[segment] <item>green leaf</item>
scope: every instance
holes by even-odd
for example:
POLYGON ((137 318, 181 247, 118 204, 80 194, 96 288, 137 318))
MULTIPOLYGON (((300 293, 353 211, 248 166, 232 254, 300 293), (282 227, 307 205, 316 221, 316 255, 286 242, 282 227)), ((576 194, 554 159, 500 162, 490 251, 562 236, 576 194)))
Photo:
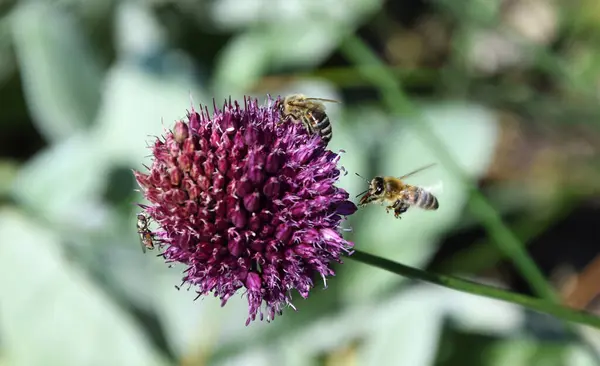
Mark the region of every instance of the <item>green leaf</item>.
POLYGON ((129 316, 125 313, 88 279, 85 271, 66 259, 60 248, 56 235, 47 229, 36 224, 15 209, 3 209, 0 213, 0 264, 7 275, 0 278, 0 291, 2 298, 0 305, 0 329, 6 350, 15 365, 123 365, 166 365, 164 357, 155 351, 147 338, 129 316))
POLYGON ((207 104, 212 111, 212 100, 208 100, 193 82, 193 78, 183 79, 175 74, 168 77, 161 77, 147 72, 133 64, 125 62, 118 62, 112 67, 107 76, 103 92, 104 96, 95 126, 92 130, 93 142, 108 160, 126 166, 140 168, 150 153, 148 145, 156 136, 160 136, 165 129, 170 129, 176 120, 186 118, 187 113, 194 107, 197 111, 200 103, 207 104))
POLYGON ((282 364, 280 359, 274 354, 272 350, 266 347, 262 347, 260 348, 256 348, 251 350, 234 356, 226 359, 221 362, 215 362, 214 365, 217 366, 243 366, 252 365, 275 366, 282 364))
MULTIPOLYGON (((579 345, 575 345, 570 347, 566 350, 564 358, 566 365, 575 366, 597 366, 598 364, 595 358, 591 356, 589 351, 583 347, 579 345)), ((598 332, 594 332, 594 337, 598 339, 598 332)), ((597 346, 597 339, 596 340, 596 348, 597 346)))
MULTIPOLYGON (((13 44, 12 46, 10 23, 7 19, 7 17, 0 17, 0 85, 3 85, 9 81, 16 69, 16 61, 12 50, 13 44)), ((3 112, 9 107, 4 100, 3 112)), ((6 112, 3 113, 6 119, 6 112)), ((3 121, 5 124, 7 121, 3 121)))
POLYGON ((258 30, 256 31, 246 32, 233 38, 225 47, 218 56, 218 61, 213 72, 212 89, 215 95, 221 95, 221 96, 246 90, 258 80, 266 71, 268 66, 271 50, 271 46, 268 35, 263 34, 264 32, 258 30))
MULTIPOLYGON (((510 339, 499 343, 487 352, 490 366, 535 366, 539 365, 558 366, 565 364, 562 355, 565 350, 564 345, 558 344, 541 344, 532 339, 525 339, 521 337, 517 339, 510 339)), ((574 365, 569 362, 568 365, 574 365)))
MULTIPOLYGON (((252 340, 262 336, 273 328, 272 324, 256 322, 246 328, 245 324, 248 312, 247 300, 241 293, 229 299, 227 306, 221 307, 220 300, 211 296, 195 299, 197 295, 193 287, 183 286, 178 291, 175 286, 180 286, 185 266, 178 264, 170 268, 163 258, 154 256, 155 252, 142 253, 136 236, 135 240, 122 247, 113 249, 108 255, 110 259, 105 265, 108 280, 111 286, 127 296, 137 306, 156 315, 164 331, 164 335, 172 351, 181 359, 196 359, 199 355, 212 353, 217 345, 221 347, 236 343, 246 344, 252 340)), ((133 221, 130 226, 134 228, 133 221)))
POLYGON ((523 315, 521 309, 511 304, 505 304, 485 298, 479 298, 430 286, 420 284, 395 295, 373 310, 373 314, 382 314, 372 318, 372 328, 365 340, 364 346, 360 352, 362 364, 385 364, 387 360, 395 360, 402 365, 424 365, 433 364, 441 334, 443 325, 448 317, 459 322, 459 326, 486 333, 504 333, 513 334, 521 324, 519 315, 523 315), (500 320, 497 314, 503 314, 500 320))
POLYGON ((213 83, 215 95, 219 95, 246 90, 259 80, 268 70, 293 67, 313 67, 323 62, 335 49, 341 39, 355 28, 357 24, 380 8, 381 1, 353 0, 345 2, 343 7, 335 6, 325 6, 321 3, 292 0, 284 4, 271 3, 267 4, 260 1, 249 2, 229 1, 214 2, 212 7, 213 19, 218 27, 225 29, 247 28, 229 43, 219 57, 213 83))
POLYGON ((0 160, 0 196, 4 196, 9 192, 12 185, 13 180, 16 178, 18 170, 18 165, 16 162, 9 160, 0 160))
POLYGON ((24 205, 31 211, 52 223, 77 228, 98 227, 104 221, 105 209, 99 201, 101 190, 106 183, 103 178, 107 176, 109 166, 105 156, 101 153, 90 139, 86 133, 75 135, 40 152, 21 167, 12 185, 12 192, 19 202, 24 205))
MULTIPOLYGON (((353 25, 381 8, 382 1, 364 0, 348 0, 344 2, 344 6, 336 6, 332 3, 322 2, 308 2, 301 0, 294 0, 275 2, 257 0, 253 1, 249 0, 242 3, 235 0, 227 0, 211 3, 211 15, 217 27, 227 30, 233 30, 260 25, 269 25, 274 29, 287 26, 292 23, 302 24, 305 32, 310 30, 316 20, 327 20, 331 23, 336 24, 353 25)), ((297 36, 301 36, 304 32, 300 32, 297 36)))
POLYGON ((385 363, 395 359, 398 365, 429 365, 435 358, 435 351, 441 331, 443 310, 436 301, 428 301, 426 297, 410 291, 394 299, 384 307, 378 308, 378 313, 386 316, 380 316, 374 322, 372 331, 360 353, 361 364, 376 365, 385 363))
POLYGON ((273 325, 265 322, 257 321, 246 327, 245 322, 248 315, 248 305, 246 297, 242 295, 243 291, 230 298, 225 306, 221 307, 220 299, 211 296, 207 296, 194 300, 197 296, 193 287, 188 291, 185 285, 179 291, 174 287, 181 284, 183 265, 164 270, 156 270, 152 280, 154 293, 152 300, 154 311, 157 315, 165 332, 166 337, 172 348, 181 358, 186 359, 200 353, 210 354, 217 346, 222 347, 237 343, 247 343, 266 334, 273 325))
POLYGON ((39 130, 46 138, 54 141, 66 138, 83 127, 90 125, 95 115, 100 98, 100 87, 102 80, 102 72, 74 19, 66 12, 48 3, 42 2, 23 2, 11 15, 12 32, 26 98, 30 111, 39 130))

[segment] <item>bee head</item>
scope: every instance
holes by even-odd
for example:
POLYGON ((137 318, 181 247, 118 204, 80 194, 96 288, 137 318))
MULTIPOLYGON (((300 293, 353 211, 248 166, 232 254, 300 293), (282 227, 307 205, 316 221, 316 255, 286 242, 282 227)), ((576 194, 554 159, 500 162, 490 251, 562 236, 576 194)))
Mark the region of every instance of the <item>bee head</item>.
POLYGON ((359 202, 359 206, 363 206, 368 204, 379 199, 383 195, 384 191, 384 181, 382 177, 376 177, 369 182, 369 189, 359 195, 362 196, 359 202))
POLYGON ((281 113, 284 113, 285 103, 286 105, 287 98, 283 99, 280 99, 276 101, 276 106, 277 110, 281 113))
POLYGON ((372 195, 376 196, 380 196, 384 191, 384 185, 385 183, 383 177, 378 176, 373 179, 372 180, 370 184, 370 190, 372 195))

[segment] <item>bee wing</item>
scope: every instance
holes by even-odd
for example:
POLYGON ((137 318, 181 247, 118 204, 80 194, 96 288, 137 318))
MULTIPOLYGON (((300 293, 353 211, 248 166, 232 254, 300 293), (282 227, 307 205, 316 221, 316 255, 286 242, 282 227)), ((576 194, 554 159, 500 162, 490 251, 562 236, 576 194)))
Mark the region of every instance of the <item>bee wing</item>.
POLYGON ((310 97, 312 98, 306 98, 306 100, 315 101, 319 101, 335 103, 342 103, 339 101, 330 99, 322 98, 314 98, 310 97))
POLYGON ((429 168, 430 168, 437 164, 436 163, 432 163, 432 164, 427 165, 419 168, 398 178, 398 179, 402 180, 413 175, 429 168))
POLYGON ((442 180, 438 180, 436 183, 430 186, 424 187, 426 186, 422 187, 422 188, 431 193, 437 195, 443 193, 443 182, 442 180))

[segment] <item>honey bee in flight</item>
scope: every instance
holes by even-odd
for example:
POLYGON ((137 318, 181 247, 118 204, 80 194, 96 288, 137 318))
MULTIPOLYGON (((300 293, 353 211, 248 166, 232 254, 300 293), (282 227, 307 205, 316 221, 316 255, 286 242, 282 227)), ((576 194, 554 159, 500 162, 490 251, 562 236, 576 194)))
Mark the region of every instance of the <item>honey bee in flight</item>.
POLYGON ((143 252, 145 253, 147 249, 152 251, 155 247, 154 241, 154 237, 152 233, 148 227, 148 217, 142 213, 137 213, 137 227, 143 252))
POLYGON ((436 164, 431 164, 420 168, 400 177, 378 176, 369 181, 369 188, 357 196, 362 196, 359 202, 359 207, 363 207, 371 203, 387 203, 390 205, 386 206, 386 212, 393 208, 395 218, 400 218, 400 215, 407 211, 410 206, 414 206, 426 210, 436 210, 440 207, 437 198, 430 192, 423 188, 403 183, 404 179, 426 169, 431 167, 436 164))
POLYGON ((296 123, 301 122, 311 137, 314 133, 318 133, 326 147, 332 137, 332 128, 329 117, 325 112, 325 106, 323 102, 339 103, 339 101, 329 99, 315 98, 307 97, 301 94, 293 94, 284 98, 283 102, 279 106, 282 122, 287 122, 291 117, 296 123))

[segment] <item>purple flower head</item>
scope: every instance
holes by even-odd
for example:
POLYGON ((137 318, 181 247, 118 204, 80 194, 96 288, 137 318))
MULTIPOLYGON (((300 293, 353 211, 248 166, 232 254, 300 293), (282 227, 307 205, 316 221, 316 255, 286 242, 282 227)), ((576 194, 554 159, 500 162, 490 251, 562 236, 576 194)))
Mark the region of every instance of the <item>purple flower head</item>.
POLYGON ((178 121, 164 139, 157 139, 152 148, 154 159, 148 173, 134 172, 137 181, 150 205, 142 208, 160 227, 155 233, 167 262, 180 262, 188 266, 183 281, 196 287, 199 296, 213 293, 224 303, 243 286, 249 305, 249 315, 246 326, 259 315, 263 319, 262 302, 269 322, 291 302, 291 290, 295 289, 305 299, 317 278, 335 275, 330 262, 341 262, 342 253, 350 254, 353 244, 343 239, 339 227, 342 220, 356 211, 356 207, 348 198, 348 192, 334 185, 341 173, 337 166, 339 156, 324 147, 318 135, 308 136, 302 124, 288 123, 279 124, 278 98, 275 102, 269 96, 267 106, 259 106, 256 100, 245 99, 243 107, 230 101, 220 111, 216 106, 212 118, 206 108, 189 113, 187 122, 178 121))

